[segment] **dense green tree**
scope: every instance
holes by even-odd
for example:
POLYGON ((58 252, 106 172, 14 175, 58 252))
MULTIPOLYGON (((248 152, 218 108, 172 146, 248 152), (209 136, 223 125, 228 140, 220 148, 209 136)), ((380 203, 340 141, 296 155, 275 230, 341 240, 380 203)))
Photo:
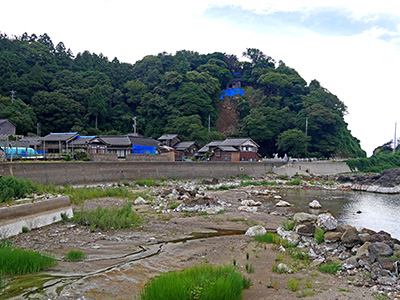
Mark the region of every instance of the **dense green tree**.
POLYGON ((277 147, 279 152, 283 154, 287 154, 292 157, 304 157, 307 155, 306 150, 306 144, 309 139, 305 134, 305 133, 298 129, 290 129, 283 132, 278 136, 277 143, 277 147))
POLYGON ((99 85, 97 83, 90 96, 89 102, 88 105, 88 111, 91 115, 95 117, 95 129, 99 128, 98 127, 98 119, 99 117, 103 117, 106 113, 106 104, 99 85))

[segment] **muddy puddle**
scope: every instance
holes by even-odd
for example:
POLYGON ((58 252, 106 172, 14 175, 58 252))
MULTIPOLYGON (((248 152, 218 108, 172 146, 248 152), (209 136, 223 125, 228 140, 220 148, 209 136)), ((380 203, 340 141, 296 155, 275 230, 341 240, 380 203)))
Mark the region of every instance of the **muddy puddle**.
MULTIPOLYGON (((155 240, 142 246, 137 246, 137 251, 112 255, 96 254, 88 256, 84 262, 72 263, 61 262, 55 267, 47 272, 6 278, 3 291, 0 299, 124 299, 128 298, 135 299, 148 279, 162 272, 178 268, 182 261, 191 259, 192 251, 208 240, 224 237, 243 235, 244 230, 218 229, 208 228, 190 232, 184 236, 169 240, 155 240), (86 272, 71 272, 68 264, 81 264, 86 272)), ((119 246, 119 248, 133 248, 128 242, 119 246)))

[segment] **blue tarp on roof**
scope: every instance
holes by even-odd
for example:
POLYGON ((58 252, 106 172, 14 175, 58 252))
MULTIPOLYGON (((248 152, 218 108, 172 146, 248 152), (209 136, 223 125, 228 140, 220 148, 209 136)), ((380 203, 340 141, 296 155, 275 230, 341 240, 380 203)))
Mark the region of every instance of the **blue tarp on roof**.
POLYGON ((146 154, 155 155, 156 153, 156 147, 149 146, 133 145, 132 148, 132 154, 146 154))
POLYGON ((239 95, 243 96, 244 94, 244 90, 240 88, 236 88, 234 89, 227 89, 223 91, 221 96, 220 99, 222 99, 225 97, 223 96, 234 97, 235 95, 239 95))

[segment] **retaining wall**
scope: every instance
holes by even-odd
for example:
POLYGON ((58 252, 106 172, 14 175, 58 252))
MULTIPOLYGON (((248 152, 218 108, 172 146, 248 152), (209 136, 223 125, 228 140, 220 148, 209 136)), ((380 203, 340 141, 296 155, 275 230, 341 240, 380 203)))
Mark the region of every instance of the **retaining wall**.
POLYGON ((43 200, 31 203, 15 205, 10 207, 6 207, 0 208, 0 239, 16 235, 22 232, 23 227, 30 229, 42 227, 59 221, 62 219, 61 214, 65 214, 69 217, 73 217, 73 213, 70 201, 69 196, 64 196, 53 199, 43 200))
POLYGON ((351 172, 350 168, 346 163, 342 162, 320 161, 315 162, 295 162, 286 164, 282 166, 275 170, 275 173, 290 176, 292 176, 297 173, 300 174, 326 175, 331 175, 351 172))

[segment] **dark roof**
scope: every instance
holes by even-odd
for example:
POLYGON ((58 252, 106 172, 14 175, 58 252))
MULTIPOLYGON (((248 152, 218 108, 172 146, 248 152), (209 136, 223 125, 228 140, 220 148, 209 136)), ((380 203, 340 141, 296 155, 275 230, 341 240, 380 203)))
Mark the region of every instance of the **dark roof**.
POLYGON ((99 136, 100 139, 111 146, 123 146, 130 147, 132 144, 130 140, 127 136, 99 136))
POLYGON ((171 140, 177 137, 180 139, 177 134, 165 134, 158 138, 158 140, 171 140))
POLYGON ((160 142, 152 138, 145 137, 141 135, 128 134, 127 136, 132 144, 132 145, 149 146, 154 147, 158 147, 160 143, 160 142))
POLYGON ((65 141, 67 142, 77 137, 79 133, 75 132, 71 132, 69 133, 51 133, 46 136, 42 138, 42 140, 47 141, 65 141))
POLYGON ((209 143, 204 146, 198 150, 198 153, 205 153, 210 150, 210 147, 215 147, 221 144, 222 143, 224 142, 222 141, 213 141, 209 143))
POLYGON ((0 125, 4 123, 8 122, 15 126, 16 128, 16 124, 10 120, 8 119, 0 119, 0 125))
POLYGON ((94 136, 78 136, 77 138, 72 141, 71 141, 70 145, 84 145, 89 144, 91 140, 95 138, 94 136))
POLYGON ((184 150, 194 145, 198 146, 197 145, 194 141, 187 141, 185 142, 180 142, 175 145, 174 146, 175 150, 184 150))
POLYGON ((24 142, 32 146, 37 146, 41 145, 42 141, 42 137, 27 137, 25 136, 19 141, 24 142))
POLYGON ((222 146, 217 146, 217 148, 218 148, 225 152, 236 152, 240 151, 236 148, 232 146, 224 146, 220 145, 222 146))
POLYGON ((233 146, 235 147, 240 146, 246 142, 249 141, 253 143, 258 147, 260 146, 250 138, 248 137, 244 137, 246 138, 228 138, 221 143, 220 145, 225 146, 233 146))

